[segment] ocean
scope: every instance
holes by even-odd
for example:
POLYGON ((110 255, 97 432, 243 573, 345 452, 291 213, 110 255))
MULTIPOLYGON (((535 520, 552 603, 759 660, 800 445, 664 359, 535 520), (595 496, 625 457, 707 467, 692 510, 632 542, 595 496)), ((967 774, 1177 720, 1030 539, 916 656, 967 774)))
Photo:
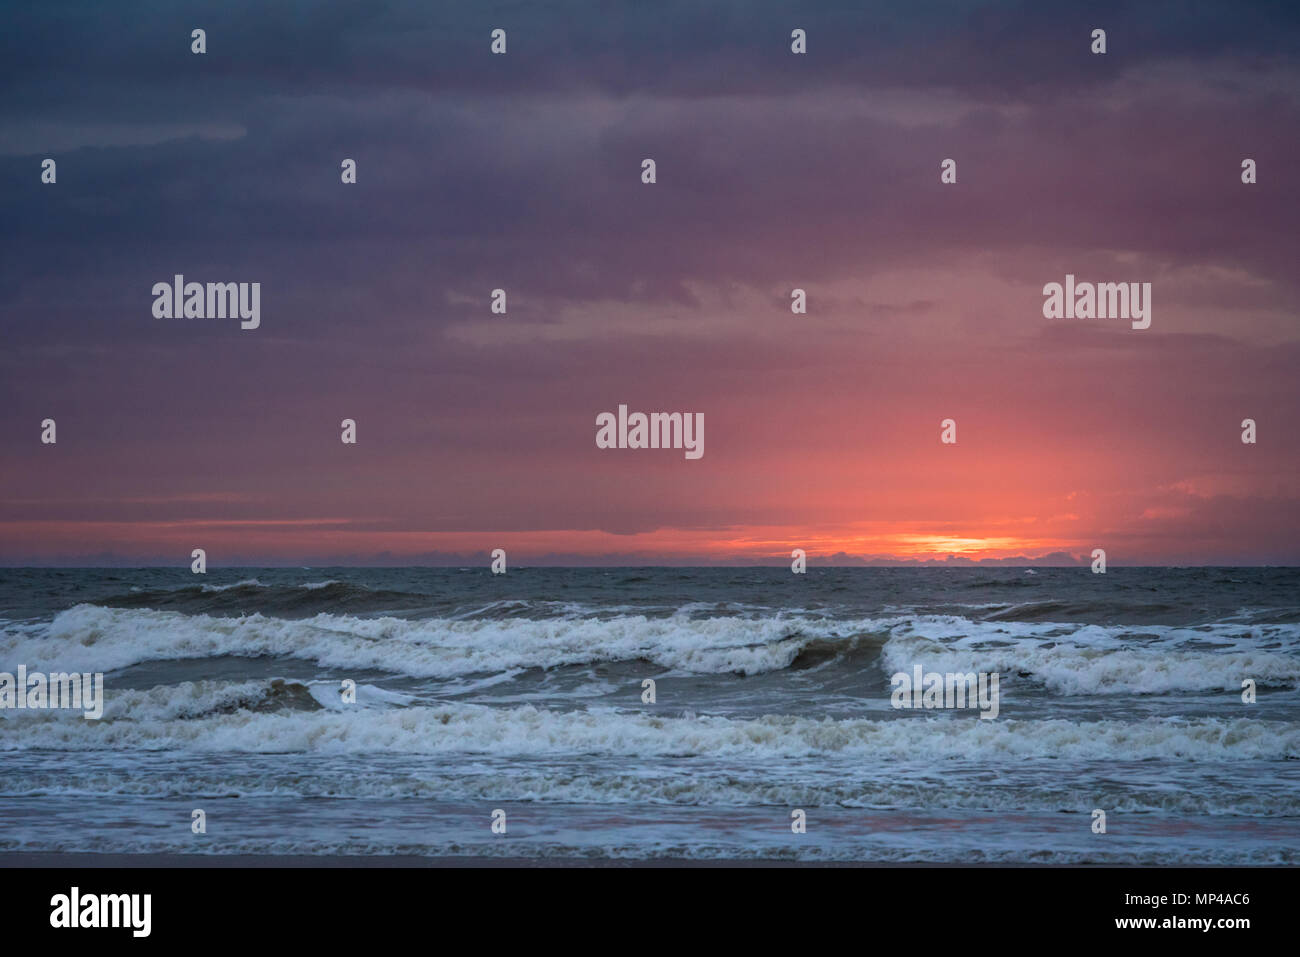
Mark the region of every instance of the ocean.
POLYGON ((789 568, 522 568, 494 576, 484 568, 384 568, 148 569, 0 569, 0 672, 103 672, 106 704, 100 721, 73 710, 0 709, 0 851, 153 854, 389 855, 617 859, 1192 865, 1297 863, 1300 849, 1300 569, 1018 568, 999 567, 789 568), (894 708, 892 675, 923 672, 998 674, 997 718, 973 708, 894 708))

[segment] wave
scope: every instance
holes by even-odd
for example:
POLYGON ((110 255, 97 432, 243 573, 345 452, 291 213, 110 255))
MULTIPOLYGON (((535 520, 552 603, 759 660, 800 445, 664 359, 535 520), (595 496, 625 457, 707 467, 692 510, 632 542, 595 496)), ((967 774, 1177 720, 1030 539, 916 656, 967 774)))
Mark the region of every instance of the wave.
POLYGON ((234 657, 303 660, 328 669, 381 671, 417 679, 445 680, 583 665, 644 662, 673 674, 752 676, 824 668, 855 679, 877 675, 882 684, 897 671, 992 672, 1026 680, 1055 695, 1154 694, 1240 690, 1243 679, 1252 678, 1259 687, 1300 687, 1300 628, 1290 624, 1220 624, 1191 627, 1151 626, 1141 628, 1044 622, 978 621, 950 614, 845 620, 788 615, 710 617, 622 615, 608 618, 371 618, 323 613, 304 619, 285 619, 256 614, 234 617, 78 605, 38 629, 25 625, 0 625, 0 669, 12 670, 21 662, 34 671, 112 672, 144 663, 234 657))
POLYGON ((203 614, 244 613, 252 606, 267 614, 307 614, 346 609, 356 611, 380 611, 427 606, 434 600, 432 596, 415 592, 370 588, 363 585, 332 580, 296 584, 265 584, 253 578, 225 585, 194 584, 171 588, 134 588, 127 592, 98 599, 98 604, 105 607, 136 609, 159 609, 203 614))
POLYGON ((1157 616, 1178 611, 1182 606, 1164 602, 1089 599, 1081 601, 1055 600, 1046 600, 1018 603, 986 615, 986 621, 1030 622, 1069 622, 1082 620, 1115 619, 1124 618, 1147 620, 1157 616))
POLYGON ((109 672, 140 663, 226 656, 299 658, 330 668, 372 669, 425 678, 441 678, 525 668, 548 668, 576 664, 644 660, 663 668, 698 674, 754 674, 785 669, 812 640, 858 638, 876 623, 802 620, 777 616, 761 619, 728 618, 694 619, 623 616, 607 619, 498 619, 494 620, 365 618, 324 614, 305 619, 278 619, 256 614, 235 618, 79 605, 56 616, 43 637, 17 631, 0 631, 0 661, 23 662, 32 670, 109 672))
POLYGON ((75 713, 52 711, 12 711, 0 723, 0 750, 161 750, 278 753, 374 753, 532 755, 720 756, 770 760, 818 755, 839 755, 872 761, 950 758, 1013 761, 1031 757, 1094 760, 1196 759, 1201 760, 1279 760, 1300 758, 1300 723, 1237 718, 1144 719, 1140 722, 1002 719, 990 721, 950 714, 871 719, 813 718, 788 715, 736 718, 601 710, 559 712, 526 705, 507 708, 458 703, 406 706, 380 700, 370 709, 308 709, 304 696, 287 681, 277 692, 250 682, 234 685, 200 682, 110 694, 101 720, 88 722, 75 713), (263 706, 271 693, 280 695, 274 712, 263 706))
POLYGON ((469 804, 504 801, 572 805, 653 805, 687 807, 831 807, 882 810, 960 810, 1088 814, 1098 804, 1120 814, 1170 814, 1257 817, 1300 817, 1300 792, 1294 774, 1270 781, 1240 775, 1240 762, 1216 766, 1227 771, 1206 784, 1204 768, 1184 777, 1166 761, 1125 764, 1123 782, 1115 781, 1115 762, 1083 763, 1061 776, 1054 760, 1019 761, 1014 774, 994 779, 986 766, 956 758, 939 765, 875 765, 844 761, 811 773, 806 764, 783 762, 768 766, 723 766, 703 758, 684 769, 653 761, 631 768, 610 760, 579 759, 518 762, 504 768, 471 757, 455 763, 400 755, 401 768, 370 761, 364 774, 340 774, 333 758, 298 759, 287 769, 280 756, 246 755, 134 755, 119 768, 101 761, 87 768, 82 754, 43 751, 25 762, 20 772, 0 778, 0 797, 132 797, 201 799, 207 797, 300 799, 407 800, 469 804))
POLYGON ((1300 688, 1300 657, 1274 652, 1248 650, 1220 652, 1180 650, 1163 645, 1148 647, 1101 647, 1040 639, 1023 640, 998 646, 956 647, 918 635, 892 638, 884 647, 883 662, 889 671, 911 673, 918 663, 926 672, 951 673, 989 672, 1028 678, 1056 694, 1066 696, 1125 694, 1163 694, 1180 691, 1241 691, 1243 679, 1254 679, 1258 688, 1300 688))

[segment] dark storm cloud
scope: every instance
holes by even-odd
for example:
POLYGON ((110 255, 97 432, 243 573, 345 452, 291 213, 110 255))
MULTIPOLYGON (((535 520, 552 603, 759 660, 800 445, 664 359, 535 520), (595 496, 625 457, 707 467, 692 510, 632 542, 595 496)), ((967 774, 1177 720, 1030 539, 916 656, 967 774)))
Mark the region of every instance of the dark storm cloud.
MULTIPOLYGON (((1277 239, 1291 229, 1298 188, 1280 174, 1297 142, 1296 59, 1274 59, 1295 29, 1281 10, 1221 11, 1146 3, 1090 9, 1087 21, 1042 5, 907 5, 907 14, 862 11, 859 6, 711 5, 548 7, 326 4, 294 8, 248 4, 193 9, 159 6, 31 8, 14 15, 17 55, 4 66, 6 137, 0 169, 9 217, 0 300, 19 304, 18 277, 38 278, 41 242, 96 244, 77 269, 92 283, 96 267, 122 275, 105 242, 142 264, 151 245, 197 259, 226 257, 238 269, 241 252, 282 276, 309 268, 301 257, 317 241, 356 241, 352 255, 380 285, 403 286, 399 253, 373 247, 426 243, 420 274, 431 284, 500 282, 503 271, 537 297, 684 300, 682 279, 759 282, 777 259, 802 276, 824 278, 909 258, 1007 245, 1131 248, 1172 258, 1227 255, 1271 277, 1289 274, 1289 252, 1277 239), (85 147, 58 154, 63 175, 57 198, 31 186, 42 138, 67 142, 81 128, 85 147), (1244 151, 1259 161, 1267 187, 1243 198, 1235 173, 1244 151), (956 196, 935 189, 938 158, 958 156, 964 189, 956 196), (487 24, 508 23, 516 44, 506 58, 486 54, 487 24), (789 56, 786 27, 797 20, 813 33, 815 56, 789 56), (1087 54, 1087 24, 1106 21, 1113 37, 1106 59, 1087 54), (361 164, 360 186, 341 196, 336 163, 347 155, 361 164), (213 45, 203 58, 188 53, 188 28, 205 22, 213 45), (661 187, 639 189, 638 164, 650 154, 661 166, 661 187), (905 98, 882 116, 869 108, 885 95, 905 98), (1164 84, 1129 85, 1159 67, 1164 84), (956 98, 940 111, 928 97, 956 98)), ((70 270, 45 258, 66 282, 70 270)))
POLYGON ((997 96, 1092 85, 1098 76, 1080 37, 1101 26, 1113 35, 1108 69, 1164 57, 1294 56, 1300 36, 1300 12, 1285 0, 1245 4, 1190 4, 1182 2, 1093 2, 1074 10, 1063 4, 927 0, 869 6, 854 0, 814 3, 751 0, 703 3, 687 0, 639 4, 570 0, 545 4, 350 0, 287 4, 247 0, 199 3, 161 1, 112 4, 87 1, 6 6, 6 32, 12 43, 0 71, 0 83, 22 93, 9 108, 16 114, 45 114, 58 105, 94 113, 111 106, 131 116, 123 94, 145 94, 139 108, 202 91, 222 110, 221 93, 250 95, 271 88, 287 93, 402 87, 443 92, 496 90, 514 94, 578 88, 687 95, 770 92, 774 84, 951 87, 997 96), (512 44, 509 60, 494 63, 481 57, 491 28, 507 28, 512 44), (211 52, 198 71, 189 57, 188 34, 196 26, 208 30, 211 52), (796 62, 784 56, 792 27, 807 29, 814 55, 796 62))
POLYGON ((579 106, 558 102, 541 106, 552 126, 488 102, 477 115, 459 107, 386 100, 370 105, 326 100, 257 102, 243 119, 250 132, 236 140, 187 139, 145 147, 81 150, 60 158, 62 178, 57 196, 11 185, 37 179, 31 158, 4 158, 0 168, 10 185, 13 228, 4 242, 16 254, 44 241, 177 247, 255 248, 264 262, 274 244, 291 245, 294 257, 318 241, 384 241, 399 261, 402 243, 429 242, 429 280, 480 282, 507 269, 521 283, 543 291, 626 297, 635 276, 759 280, 776 258, 800 272, 826 277, 866 258, 866 266, 918 254, 1063 240, 1069 249, 1131 248, 1182 259, 1212 252, 1280 277, 1291 273, 1286 247, 1298 191, 1284 172, 1300 120, 1294 103, 1207 103, 1191 94, 1153 119, 1147 101, 1108 110, 1083 100, 1015 119, 973 111, 953 123, 912 126, 856 116, 842 125, 824 102, 704 102, 623 109, 599 129, 579 106), (1245 149, 1259 162, 1267 188, 1242 195, 1237 170, 1245 149), (936 189, 939 158, 958 156, 962 191, 936 189), (341 193, 336 161, 345 155, 359 160, 360 185, 341 193), (642 156, 653 155, 661 168, 658 188, 642 189, 638 176, 642 156))

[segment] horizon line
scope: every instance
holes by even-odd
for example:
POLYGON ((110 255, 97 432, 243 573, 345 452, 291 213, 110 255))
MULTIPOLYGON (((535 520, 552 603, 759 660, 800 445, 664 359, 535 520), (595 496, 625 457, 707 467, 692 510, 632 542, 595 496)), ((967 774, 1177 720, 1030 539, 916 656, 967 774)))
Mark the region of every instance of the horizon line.
MULTIPOLYGON (((1090 563, 1066 564, 1017 564, 991 560, 950 561, 926 560, 907 562, 890 562, 811 564, 807 568, 863 569, 894 568, 984 568, 1035 569, 1043 568, 1088 569, 1090 563)), ((354 565, 281 563, 271 564, 209 566, 208 572, 221 571, 285 569, 313 570, 318 569, 448 569, 471 570, 480 568, 490 570, 490 563, 476 564, 453 563, 447 564, 372 564, 354 565)), ((775 562, 764 564, 720 564, 698 565, 676 564, 535 564, 513 563, 510 570, 539 569, 684 569, 693 570, 743 568, 786 568, 790 563, 775 562)), ((91 569, 150 570, 172 570, 189 569, 189 564, 89 564, 8 564, 0 561, 0 570, 87 570, 91 569)), ((1107 568, 1152 569, 1300 569, 1300 564, 1127 564, 1108 562, 1107 568)))

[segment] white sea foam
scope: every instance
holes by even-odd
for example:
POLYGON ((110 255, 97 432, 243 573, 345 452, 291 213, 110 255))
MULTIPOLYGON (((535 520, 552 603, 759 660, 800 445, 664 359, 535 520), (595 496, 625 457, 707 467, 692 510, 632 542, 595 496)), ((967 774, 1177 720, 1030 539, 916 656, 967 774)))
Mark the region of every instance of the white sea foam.
POLYGON ((799 806, 886 809, 959 809, 1087 814, 1097 802, 1116 813, 1162 813, 1263 818, 1300 815, 1300 790, 1292 780, 1268 781, 1231 774, 1207 782, 1203 769, 1182 777, 1168 762, 1126 763, 1122 783, 1115 781, 1114 762, 1075 765, 1065 777, 1053 759, 1021 759, 994 780, 983 765, 958 759, 922 767, 914 761, 901 773, 898 765, 840 761, 829 765, 821 754, 810 762, 784 761, 758 767, 692 763, 687 769, 652 760, 631 768, 610 768, 610 762, 563 758, 510 766, 482 764, 472 756, 433 768, 412 764, 416 756, 404 754, 401 772, 368 765, 362 774, 339 774, 332 757, 327 765, 313 765, 299 759, 287 770, 279 756, 233 754, 192 756, 182 769, 178 752, 166 752, 168 770, 143 773, 135 762, 123 767, 83 766, 81 754, 67 753, 67 761, 51 768, 51 752, 44 751, 39 767, 23 767, 20 773, 0 778, 0 797, 101 797, 108 795, 191 798, 205 796, 486 802, 502 800, 595 805, 641 804, 710 807, 799 806))
POLYGON ((146 795, 152 798, 209 796, 386 799, 466 803, 506 800, 566 804, 641 804, 743 807, 763 806, 840 807, 907 810, 925 808, 1086 813, 1099 805, 1120 813, 1166 812, 1204 816, 1294 817, 1300 813, 1300 769, 1291 762, 1105 760, 1072 762, 1066 775, 1058 758, 1019 758, 1013 762, 931 758, 864 760, 858 755, 822 753, 770 762, 711 757, 648 756, 631 762, 623 755, 562 754, 503 760, 498 755, 385 753, 351 756, 358 773, 340 774, 336 755, 325 753, 285 755, 242 752, 108 751, 99 753, 44 751, 6 753, 4 763, 10 773, 0 776, 0 797, 146 795))
POLYGON ((1077 645, 1057 639, 1023 638, 998 646, 956 646, 916 635, 893 637, 885 645, 883 659, 888 670, 908 671, 919 662, 930 672, 994 672, 1013 675, 1024 674, 1059 695, 1156 694, 1177 691, 1240 691, 1245 677, 1262 686, 1300 686, 1300 656, 1266 651, 1238 651, 1216 652, 1178 650, 1162 644, 1136 648, 1111 640, 1077 645))
POLYGON ((49 624, 0 625, 0 659, 50 671, 113 671, 144 662, 233 656, 296 658, 334 669, 373 669, 420 678, 451 678, 519 672, 528 669, 642 660, 675 673, 755 675, 785 670, 811 642, 844 653, 863 643, 883 646, 881 674, 910 670, 917 663, 938 672, 983 671, 1025 675, 1057 695, 1139 694, 1240 689, 1242 678, 1252 678, 1263 686, 1300 686, 1300 624, 1217 624, 1192 627, 1088 625, 1042 622, 973 621, 959 616, 909 616, 848 620, 773 614, 762 617, 617 616, 609 618, 399 619, 324 614, 293 620, 254 615, 228 617, 79 605, 56 616, 49 624))
MULTIPOLYGON (((507 708, 456 703, 343 711, 253 710, 268 694, 267 682, 221 683, 203 682, 110 694, 103 718, 94 724, 64 720, 52 712, 0 722, 0 749, 109 750, 123 749, 257 752, 476 753, 499 755, 706 755, 768 760, 821 754, 850 756, 875 761, 923 757, 1014 761, 1035 756, 1079 760, 1173 758, 1208 760, 1280 760, 1300 757, 1300 724, 1239 718, 1149 719, 1134 722, 1050 720, 963 721, 950 715, 885 720, 813 718, 777 714, 748 719, 715 716, 664 717, 638 712, 551 711, 527 705, 507 708)), ((277 692, 290 705, 295 691, 291 682, 277 692)))
POLYGON ((275 656, 298 658, 337 668, 373 668, 419 677, 447 677, 512 669, 643 659, 665 668, 700 674, 725 673, 755 674, 786 668, 808 641, 821 637, 849 636, 875 626, 872 622, 800 621, 777 616, 764 619, 720 618, 693 620, 628 616, 609 619, 483 620, 368 618, 323 614, 303 620, 284 620, 256 614, 236 618, 80 605, 56 616, 44 636, 37 638, 9 631, 0 632, 0 661, 21 659, 33 667, 66 663, 80 668, 108 672, 142 662, 234 655, 248 657, 275 656))
POLYGON ((202 584, 201 591, 213 593, 237 589, 253 587, 265 587, 257 578, 243 580, 227 585, 202 584))
POLYGON ((307 684, 307 689, 313 699, 322 707, 330 710, 344 712, 356 709, 380 709, 394 707, 408 706, 418 701, 415 697, 387 690, 368 684, 357 684, 355 688, 355 701, 345 703, 342 698, 340 683, 335 681, 314 681, 307 684))

